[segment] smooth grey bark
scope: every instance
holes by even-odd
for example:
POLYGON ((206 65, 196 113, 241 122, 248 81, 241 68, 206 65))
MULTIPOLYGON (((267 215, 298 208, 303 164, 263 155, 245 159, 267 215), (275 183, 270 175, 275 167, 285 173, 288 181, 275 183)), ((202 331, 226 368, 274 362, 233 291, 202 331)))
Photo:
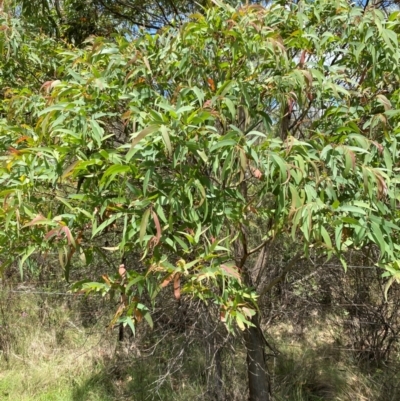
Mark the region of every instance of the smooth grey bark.
POLYGON ((268 401, 270 400, 268 379, 265 354, 265 343, 263 333, 262 333, 258 323, 258 317, 257 315, 252 318, 253 327, 250 327, 245 330, 244 335, 245 342, 247 353, 247 367, 249 391, 249 401, 268 401))
MULTIPOLYGON (((265 339, 260 327, 259 322, 260 315, 256 314, 251 320, 254 326, 248 327, 244 330, 244 338, 247 354, 246 360, 247 364, 248 383, 249 389, 249 401, 270 401, 269 386, 265 353, 265 339)), ((248 255, 246 234, 243 230, 242 236, 239 240, 235 242, 235 253, 236 265, 243 270, 243 276, 246 283, 249 287, 257 288, 257 282, 260 278, 265 262, 267 251, 266 244, 262 245, 257 260, 252 269, 248 270, 244 268, 248 255)), ((245 189, 243 192, 246 193, 245 189)))

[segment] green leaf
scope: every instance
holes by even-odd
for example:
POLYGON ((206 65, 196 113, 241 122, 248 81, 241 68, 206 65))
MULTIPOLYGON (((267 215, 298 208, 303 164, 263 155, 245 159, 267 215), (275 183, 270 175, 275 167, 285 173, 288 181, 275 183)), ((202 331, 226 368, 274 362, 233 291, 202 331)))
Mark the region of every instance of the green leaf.
POLYGON ((214 151, 219 149, 223 147, 231 147, 236 145, 237 143, 235 140, 231 139, 224 139, 214 144, 210 149, 210 153, 213 153, 214 151))
POLYGON ((325 227, 321 225, 320 227, 321 235, 325 244, 329 249, 333 249, 333 247, 331 239, 329 234, 325 227))
POLYGON ((174 240, 180 245, 183 250, 187 252, 188 250, 189 252, 189 249, 187 245, 182 239, 175 235, 173 235, 174 240))
POLYGON ((92 238, 94 238, 98 233, 102 232, 105 228, 109 226, 115 221, 123 215, 122 213, 118 213, 113 215, 103 222, 97 228, 94 224, 92 230, 92 238))
POLYGON ((153 173, 153 168, 149 168, 146 172, 143 183, 143 194, 146 195, 147 193, 148 184, 149 184, 151 177, 153 173))
POLYGON ((155 328, 154 327, 154 324, 150 313, 149 312, 145 312, 147 313, 144 313, 144 318, 148 324, 151 329, 155 328))
POLYGON ((393 157, 389 149, 385 148, 383 153, 384 157, 385 165, 386 163, 386 168, 390 171, 392 171, 393 165, 393 157))
POLYGON ((25 249, 25 251, 19 256, 22 256, 19 263, 19 268, 21 277, 21 281, 23 278, 23 266, 26 261, 33 253, 36 249, 36 247, 34 246, 30 246, 25 249))
POLYGON ((125 319, 126 324, 129 326, 132 331, 133 335, 135 335, 135 324, 130 316, 127 316, 125 319))
POLYGON ((196 86, 190 89, 192 89, 192 90, 195 94, 200 105, 202 106, 203 104, 205 95, 203 91, 197 87, 196 86))
POLYGON ((372 222, 371 225, 371 234, 375 241, 375 242, 379 247, 381 252, 384 254, 386 253, 386 247, 387 245, 385 241, 381 230, 379 226, 376 222, 372 222))
POLYGON ((141 221, 140 228, 139 236, 139 240, 142 245, 144 237, 145 236, 151 210, 150 207, 148 210, 147 208, 143 214, 141 221))
POLYGON ((160 129, 159 125, 151 125, 133 136, 131 145, 131 149, 132 149, 144 138, 148 135, 157 131, 160 129))
POLYGON ((96 142, 98 147, 101 147, 102 140, 104 133, 104 131, 100 126, 97 121, 91 119, 89 123, 92 129, 92 135, 96 142))
POLYGON ((341 225, 337 225, 335 229, 335 238, 336 248, 339 252, 341 251, 342 243, 342 234, 343 226, 341 225))
POLYGON ((272 152, 268 153, 276 165, 279 169, 280 172, 281 182, 285 182, 287 179, 287 169, 286 165, 284 161, 279 155, 272 152))
POLYGON ((106 178, 110 177, 108 181, 109 181, 113 180, 116 175, 128 172, 129 170, 130 172, 130 167, 126 165, 112 165, 105 171, 101 179, 101 183, 105 183, 106 182, 106 178))
POLYGON ((233 121, 234 119, 235 121, 236 114, 236 110, 234 105, 231 99, 227 98, 225 98, 224 101, 230 112, 233 121))
POLYGON ((295 210, 303 205, 303 203, 298 194, 297 189, 294 185, 290 184, 289 187, 291 194, 292 199, 292 203, 291 206, 293 210, 295 210))
POLYGON ((359 214, 366 215, 367 211, 362 208, 357 206, 349 205, 342 205, 336 210, 340 212, 354 213, 359 214))
POLYGON ((163 140, 167 149, 168 156, 171 156, 172 152, 172 148, 168 131, 167 127, 165 125, 161 125, 160 129, 163 140))
POLYGON ((164 213, 163 207, 159 204, 157 202, 154 206, 155 210, 157 214, 166 225, 168 222, 168 221, 164 213))

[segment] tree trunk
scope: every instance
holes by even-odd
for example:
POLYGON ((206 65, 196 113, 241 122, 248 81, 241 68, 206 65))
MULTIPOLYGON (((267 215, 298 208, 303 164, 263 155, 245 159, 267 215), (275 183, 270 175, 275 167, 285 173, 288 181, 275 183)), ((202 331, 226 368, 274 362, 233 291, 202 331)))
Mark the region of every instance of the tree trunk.
POLYGON ((247 351, 247 365, 249 389, 249 401, 268 401, 270 400, 268 388, 269 388, 268 383, 265 354, 264 349, 265 344, 263 335, 258 323, 258 315, 256 315, 252 318, 252 322, 256 327, 250 327, 245 330, 244 335, 245 343, 247 351))
MULTIPOLYGON (((251 320, 254 326, 244 329, 244 337, 247 354, 247 367, 249 391, 249 401, 270 401, 269 387, 265 354, 264 349, 266 342, 259 324, 259 315, 255 314, 251 320)), ((259 281, 266 263, 267 251, 266 242, 261 248, 256 262, 252 269, 249 270, 244 267, 248 256, 246 232, 242 226, 241 236, 235 242, 235 261, 238 268, 243 270, 243 276, 245 284, 249 287, 257 288, 259 285, 259 281)), ((247 199, 247 192, 246 181, 243 181, 244 185, 242 189, 242 195, 247 199)))

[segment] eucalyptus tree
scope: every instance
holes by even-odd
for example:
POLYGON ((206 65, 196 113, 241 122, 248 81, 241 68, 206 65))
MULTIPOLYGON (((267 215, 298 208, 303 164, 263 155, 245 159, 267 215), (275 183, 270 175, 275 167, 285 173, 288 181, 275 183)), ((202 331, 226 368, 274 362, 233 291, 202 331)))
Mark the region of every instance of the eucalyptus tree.
POLYGON ((189 15, 202 10, 204 6, 209 3, 205 0, 196 2, 184 0, 94 0, 7 0, 4 3, 4 8, 7 12, 11 12, 44 31, 50 36, 79 45, 88 37, 92 35, 110 37, 116 33, 128 35, 135 35, 142 28, 152 32, 159 30, 166 26, 175 26, 183 23, 189 15))
POLYGON ((311 248, 323 257, 338 256, 346 268, 345 255, 349 248, 363 249, 374 244, 379 250, 379 264, 392 283, 399 275, 398 217, 399 53, 398 44, 399 12, 386 16, 379 10, 354 7, 344 0, 301 2, 289 8, 276 3, 265 8, 257 4, 235 8, 215 0, 203 13, 194 14, 181 26, 166 26, 157 33, 141 32, 136 40, 115 36, 112 41, 92 35, 79 49, 43 35, 36 37, 9 15, 2 14, 0 41, 3 99, 1 104, 0 253, 3 268, 17 261, 22 271, 28 257, 56 250, 67 280, 71 270, 111 253, 118 256, 114 274, 105 274, 96 282, 86 280, 73 287, 87 292, 98 291, 105 295, 121 294, 113 322, 122 322, 134 329, 143 318, 152 326, 151 309, 160 291, 168 291, 182 302, 192 296, 219 307, 221 320, 229 330, 242 329, 247 349, 250 400, 269 400, 263 338, 256 298, 277 284, 263 280, 267 267, 254 259, 279 235, 289 235, 303 250, 288 263, 285 271, 295 267, 294 261, 308 256, 311 248), (130 265, 125 256, 139 249, 142 263, 130 265), (16 77, 18 66, 27 64, 34 76, 16 77), (112 243, 98 245, 106 233, 112 243))

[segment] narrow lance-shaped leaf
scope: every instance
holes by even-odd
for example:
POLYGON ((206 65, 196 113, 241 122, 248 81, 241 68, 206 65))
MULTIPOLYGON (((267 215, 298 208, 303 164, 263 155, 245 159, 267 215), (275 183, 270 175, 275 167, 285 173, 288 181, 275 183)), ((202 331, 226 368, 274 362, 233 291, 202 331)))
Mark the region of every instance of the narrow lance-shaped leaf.
POLYGON ((148 209, 146 209, 142 217, 140 226, 139 239, 140 243, 143 243, 143 240, 146 233, 147 227, 151 210, 150 208, 148 209))

